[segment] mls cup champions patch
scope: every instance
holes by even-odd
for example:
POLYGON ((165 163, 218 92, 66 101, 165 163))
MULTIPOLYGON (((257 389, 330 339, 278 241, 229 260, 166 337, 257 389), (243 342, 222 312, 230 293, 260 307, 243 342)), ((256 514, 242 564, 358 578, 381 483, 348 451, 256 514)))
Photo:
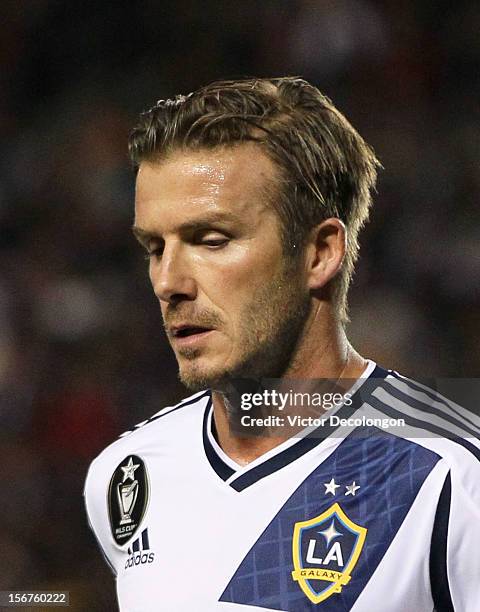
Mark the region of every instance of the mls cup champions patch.
POLYGON ((108 493, 108 503, 110 524, 113 537, 118 546, 128 542, 136 532, 142 520, 148 503, 149 493, 148 477, 144 461, 136 455, 128 455, 116 468, 110 481, 108 493))

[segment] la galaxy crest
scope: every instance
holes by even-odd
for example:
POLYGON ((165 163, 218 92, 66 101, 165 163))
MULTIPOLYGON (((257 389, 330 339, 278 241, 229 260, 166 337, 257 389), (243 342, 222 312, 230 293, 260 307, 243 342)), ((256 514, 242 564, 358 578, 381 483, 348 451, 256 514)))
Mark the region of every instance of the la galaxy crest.
POLYGON ((343 587, 350 581, 352 572, 357 562, 363 547, 367 532, 366 528, 358 525, 349 519, 337 502, 328 509, 318 516, 309 520, 297 522, 294 527, 293 542, 293 558, 294 570, 292 574, 293 581, 297 581, 304 594, 316 605, 336 593, 340 593, 343 587))
POLYGON ((108 506, 111 531, 115 541, 119 546, 127 543, 134 535, 142 521, 149 500, 149 487, 147 471, 143 460, 135 455, 128 455, 116 468, 110 481, 108 492, 108 506))

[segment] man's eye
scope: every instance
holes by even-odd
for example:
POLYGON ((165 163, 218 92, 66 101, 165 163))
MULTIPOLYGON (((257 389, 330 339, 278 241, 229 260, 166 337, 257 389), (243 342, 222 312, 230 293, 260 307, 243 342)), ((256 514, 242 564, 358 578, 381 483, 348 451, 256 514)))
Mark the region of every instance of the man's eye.
POLYGON ((202 239, 201 244, 204 245, 211 247, 219 247, 229 242, 229 239, 226 237, 220 237, 216 238, 206 238, 202 239))
POLYGON ((230 240, 230 236, 222 231, 206 230, 197 233, 193 238, 193 243, 199 245, 208 247, 213 249, 218 248, 222 246, 227 244, 230 240))
POLYGON ((153 258, 158 258, 162 256, 163 252, 163 248, 157 248, 155 249, 149 250, 145 253, 144 257, 147 261, 153 258))

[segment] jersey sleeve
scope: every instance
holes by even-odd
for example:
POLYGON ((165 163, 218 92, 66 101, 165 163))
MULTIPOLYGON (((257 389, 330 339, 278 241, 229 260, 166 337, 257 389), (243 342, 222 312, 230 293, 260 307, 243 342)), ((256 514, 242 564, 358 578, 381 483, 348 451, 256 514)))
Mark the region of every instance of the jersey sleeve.
POLYGON ((446 477, 439 500, 432 536, 432 543, 430 559, 430 571, 432 592, 436 611, 441 612, 478 612, 480 599, 480 462, 473 458, 463 466, 452 466, 446 477))
POLYGON ((84 490, 84 497, 88 523, 95 537, 106 562, 115 576, 117 574, 110 549, 111 545, 109 541, 108 526, 108 517, 107 498, 104 485, 100 476, 98 473, 94 462, 90 467, 87 474, 84 490))

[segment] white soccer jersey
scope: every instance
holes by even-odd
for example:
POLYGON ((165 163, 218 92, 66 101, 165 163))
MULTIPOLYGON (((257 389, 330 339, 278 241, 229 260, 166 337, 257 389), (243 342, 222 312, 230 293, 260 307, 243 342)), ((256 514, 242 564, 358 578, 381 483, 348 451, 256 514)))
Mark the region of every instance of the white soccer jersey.
POLYGON ((480 420, 424 387, 370 362, 365 377, 359 380, 350 406, 343 405, 336 414, 342 418, 382 417, 403 418, 408 427, 385 431, 366 424, 330 427, 321 438, 313 432, 286 442, 245 466, 239 466, 224 454, 212 435, 212 405, 210 392, 199 393, 173 407, 166 408, 112 444, 90 465, 85 492, 88 518, 107 560, 116 574, 118 600, 122 612, 306 611, 337 612, 476 612, 480 611, 480 446, 476 439, 480 432, 480 420))

